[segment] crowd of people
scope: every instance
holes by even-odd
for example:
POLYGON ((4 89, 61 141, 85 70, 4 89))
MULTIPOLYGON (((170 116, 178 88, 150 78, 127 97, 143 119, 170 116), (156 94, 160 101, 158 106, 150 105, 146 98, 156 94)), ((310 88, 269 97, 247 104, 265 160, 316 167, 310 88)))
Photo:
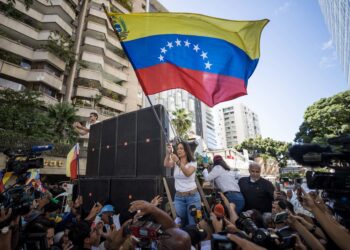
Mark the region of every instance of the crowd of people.
POLYGON ((260 165, 254 162, 249 163, 249 177, 241 177, 229 167, 221 156, 214 156, 213 166, 205 169, 203 175, 206 181, 213 181, 217 190, 218 197, 211 202, 209 211, 202 205, 204 197, 201 197, 196 181, 197 164, 187 143, 182 141, 175 146, 167 145, 164 167, 174 168, 175 190, 174 205, 176 213, 176 219, 166 210, 161 196, 157 196, 151 201, 138 200, 130 203, 129 210, 116 213, 115 206, 107 201, 96 202, 89 212, 83 209, 84 202, 81 196, 68 203, 69 209, 62 210, 61 201, 53 198, 53 188, 49 187, 44 191, 30 189, 23 191, 31 194, 34 198, 27 207, 27 211, 19 213, 20 207, 1 207, 0 216, 0 250, 19 249, 173 249, 184 249, 350 249, 350 240, 349 225, 333 210, 331 205, 324 201, 318 191, 307 192, 298 186, 285 192, 262 177, 260 165))

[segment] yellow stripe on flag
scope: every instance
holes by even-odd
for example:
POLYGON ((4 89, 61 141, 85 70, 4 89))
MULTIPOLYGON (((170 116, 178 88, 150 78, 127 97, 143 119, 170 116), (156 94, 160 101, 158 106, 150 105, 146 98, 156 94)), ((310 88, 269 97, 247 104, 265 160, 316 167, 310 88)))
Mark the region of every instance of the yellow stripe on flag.
POLYGON ((122 31, 126 34, 126 38, 123 42, 129 41, 150 36, 169 34, 189 35, 216 38, 224 40, 242 49, 252 60, 260 57, 260 38, 262 30, 269 21, 268 19, 252 21, 238 21, 216 18, 199 14, 187 13, 135 13, 129 14, 109 13, 113 20, 121 25, 122 31), (122 27, 125 26, 126 30, 122 27))

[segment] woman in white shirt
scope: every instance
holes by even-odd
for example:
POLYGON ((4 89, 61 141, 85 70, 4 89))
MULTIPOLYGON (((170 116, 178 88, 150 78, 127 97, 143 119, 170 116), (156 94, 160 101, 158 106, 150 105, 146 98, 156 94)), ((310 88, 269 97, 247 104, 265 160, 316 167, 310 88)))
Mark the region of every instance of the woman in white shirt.
POLYGON ((197 167, 197 163, 194 159, 188 144, 182 141, 176 145, 175 155, 172 150, 173 149, 171 144, 167 145, 166 156, 164 162, 164 166, 170 168, 174 167, 174 171, 175 187, 176 192, 174 201, 175 205, 176 214, 181 220, 181 226, 191 225, 195 225, 195 219, 191 216, 189 208, 191 205, 195 205, 197 209, 201 209, 201 201, 199 193, 196 186, 195 177, 195 172, 197 167))
POLYGON ((220 155, 216 155, 213 160, 214 166, 210 174, 206 168, 203 172, 204 179, 207 181, 211 181, 214 180, 216 187, 220 189, 224 194, 230 203, 234 203, 236 207, 236 213, 240 213, 244 207, 245 203, 244 197, 240 191, 240 188, 238 184, 238 178, 239 180, 238 174, 231 170, 231 169, 223 159, 220 155))

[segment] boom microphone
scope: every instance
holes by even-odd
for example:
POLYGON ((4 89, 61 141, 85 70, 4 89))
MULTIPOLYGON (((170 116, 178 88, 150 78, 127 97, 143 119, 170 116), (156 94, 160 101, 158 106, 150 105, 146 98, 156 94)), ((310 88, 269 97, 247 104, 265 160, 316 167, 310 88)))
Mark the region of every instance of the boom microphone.
POLYGON ((316 144, 305 144, 301 145, 299 144, 295 144, 289 148, 289 156, 295 160, 298 163, 302 165, 315 166, 320 166, 325 159, 324 158, 324 154, 331 153, 332 153, 331 147, 329 146, 323 146, 316 144))

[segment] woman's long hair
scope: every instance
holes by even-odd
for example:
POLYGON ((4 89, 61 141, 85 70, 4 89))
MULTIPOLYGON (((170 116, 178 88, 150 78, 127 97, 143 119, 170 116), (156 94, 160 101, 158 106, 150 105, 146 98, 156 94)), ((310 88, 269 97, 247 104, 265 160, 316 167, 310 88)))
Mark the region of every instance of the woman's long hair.
POLYGON ((192 162, 195 161, 195 160, 191 151, 189 144, 184 141, 180 141, 176 146, 176 151, 175 151, 177 155, 177 147, 181 144, 184 148, 184 149, 186 156, 188 162, 192 162))
POLYGON ((214 156, 214 158, 213 165, 216 166, 214 165, 219 165, 223 167, 226 171, 230 171, 231 169, 223 159, 221 156, 217 155, 218 156, 214 156))

